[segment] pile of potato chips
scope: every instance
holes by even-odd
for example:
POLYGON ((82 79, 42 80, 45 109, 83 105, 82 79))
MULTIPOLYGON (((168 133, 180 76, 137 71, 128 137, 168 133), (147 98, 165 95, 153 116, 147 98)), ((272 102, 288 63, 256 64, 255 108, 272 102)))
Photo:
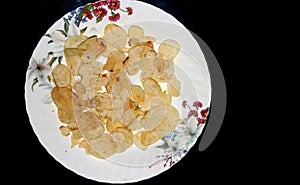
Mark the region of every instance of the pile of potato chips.
POLYGON ((79 35, 69 37, 66 41, 64 49, 65 64, 57 64, 51 73, 51 78, 55 85, 51 92, 52 99, 58 110, 58 118, 63 124, 60 128, 62 136, 71 136, 71 147, 78 146, 85 149, 86 153, 103 159, 117 153, 121 153, 130 147, 134 145, 142 150, 155 143, 173 131, 179 122, 179 112, 172 104, 172 97, 178 97, 180 93, 181 83, 176 77, 174 71, 174 59, 181 49, 177 41, 169 39, 164 40, 155 51, 154 45, 155 37, 145 36, 142 28, 136 25, 131 25, 127 31, 120 26, 112 23, 105 26, 103 37, 79 35), (164 91, 162 86, 166 87, 164 91))

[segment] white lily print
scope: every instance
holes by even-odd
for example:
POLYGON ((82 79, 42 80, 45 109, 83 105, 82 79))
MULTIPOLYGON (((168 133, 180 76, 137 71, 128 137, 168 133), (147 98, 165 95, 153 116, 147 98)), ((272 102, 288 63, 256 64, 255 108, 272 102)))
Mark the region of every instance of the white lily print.
POLYGON ((184 124, 180 124, 177 129, 179 138, 182 137, 186 139, 186 146, 188 147, 196 141, 201 132, 203 125, 204 124, 200 124, 199 126, 197 119, 193 117, 188 118, 184 124))
POLYGON ((49 82, 48 77, 50 74, 52 70, 52 69, 48 64, 49 59, 47 58, 41 58, 40 60, 36 60, 36 59, 32 57, 30 61, 30 63, 28 69, 28 79, 34 77, 32 86, 32 90, 33 90, 33 86, 39 82, 40 83, 42 83, 49 82))
POLYGON ((50 46, 51 45, 52 45, 52 49, 51 47, 49 54, 54 58, 54 60, 58 58, 60 61, 63 56, 64 52, 64 45, 67 38, 71 36, 78 35, 80 34, 80 31, 78 27, 73 23, 71 22, 70 24, 69 21, 65 18, 63 18, 64 24, 64 28, 60 30, 55 30, 52 32, 45 35, 52 39, 48 42, 50 46))

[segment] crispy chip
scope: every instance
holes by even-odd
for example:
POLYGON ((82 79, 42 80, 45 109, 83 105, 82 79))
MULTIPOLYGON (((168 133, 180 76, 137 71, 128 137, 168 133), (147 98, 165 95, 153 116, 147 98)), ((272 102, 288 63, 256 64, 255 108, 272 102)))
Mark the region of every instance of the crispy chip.
POLYGON ((143 102, 145 99, 145 95, 144 91, 141 86, 137 85, 133 85, 131 88, 129 95, 129 99, 134 102, 143 102))
POLYGON ((140 28, 142 27, 135 25, 133 25, 129 27, 128 32, 128 36, 130 39, 134 38, 139 39, 143 39, 144 37, 144 32, 143 28, 140 28))
POLYGON ((160 104, 153 107, 149 110, 141 120, 141 124, 145 129, 146 130, 151 130, 155 128, 156 127, 161 124, 165 117, 167 113, 166 112, 166 106, 164 104, 160 104))
POLYGON ((106 48, 105 44, 106 46, 104 39, 100 38, 99 38, 96 36, 92 36, 90 37, 84 41, 79 45, 78 46, 77 48, 83 50, 90 50, 94 52, 95 54, 95 56, 97 56, 102 53, 105 49, 106 48))
POLYGON ((142 132, 141 137, 141 142, 144 146, 148 146, 153 144, 159 140, 160 138, 156 131, 150 130, 152 131, 148 131, 142 132))
POLYGON ((166 105, 166 114, 164 118, 164 119, 161 124, 157 126, 154 130, 156 131, 160 138, 161 138, 169 134, 174 130, 178 123, 178 122, 180 119, 178 110, 173 106, 171 105, 166 105))
POLYGON ((176 97, 180 96, 181 92, 180 93, 181 86, 181 82, 177 79, 175 75, 172 75, 170 79, 167 84, 167 88, 168 94, 170 94, 172 96, 176 97))
POLYGON ((73 88, 77 93, 84 94, 86 92, 86 88, 85 87, 82 83, 78 82, 76 82, 73 84, 73 88))
POLYGON ((72 123, 76 121, 75 119, 74 112, 67 109, 62 109, 58 108, 58 117, 60 121, 60 122, 68 124, 72 123))
POLYGON ((122 48, 126 45, 127 41, 127 32, 121 27, 115 24, 111 23, 109 24, 107 24, 104 29, 104 38, 108 43, 108 44, 117 49, 121 49, 122 48))
POLYGON ((113 52, 112 52, 110 56, 108 58, 106 63, 103 67, 103 70, 106 70, 111 72, 115 71, 119 71, 120 69, 120 67, 117 68, 117 66, 123 66, 123 62, 126 58, 126 56, 123 52, 119 51, 115 51, 113 52))
POLYGON ((97 115, 94 113, 90 111, 86 112, 83 112, 80 117, 77 124, 80 131, 84 137, 85 138, 88 140, 90 140, 96 138, 100 136, 104 133, 104 128, 100 122, 100 121, 97 115))
POLYGON ((113 119, 109 119, 111 120, 108 120, 106 124, 106 128, 109 133, 111 133, 117 128, 124 128, 125 126, 121 123, 120 122, 113 119))
POLYGON ((88 37, 84 35, 75 35, 73 36, 69 36, 65 41, 64 48, 76 48, 84 41, 88 39, 88 37))
POLYGON ((164 40, 159 46, 158 51, 161 55, 162 53, 163 58, 170 61, 174 61, 173 60, 179 52, 181 47, 180 48, 180 44, 176 41, 171 39, 168 39, 164 40))
POLYGON ((64 111, 69 113, 73 111, 72 100, 72 89, 68 87, 54 87, 51 92, 51 96, 54 103, 58 108, 59 109, 64 110, 64 111))
POLYGON ((98 153, 93 150, 90 146, 86 140, 82 140, 79 144, 79 147, 85 149, 85 153, 88 155, 91 155, 96 157, 100 159, 106 159, 98 153))
POLYGON ((84 50, 83 50, 76 48, 65 48, 64 50, 64 54, 67 65, 70 70, 72 74, 76 74, 75 73, 77 70, 78 65, 81 63, 81 57, 84 53, 84 50))
POLYGON ((60 126, 59 129, 62 135, 65 136, 69 136, 70 134, 70 129, 66 126, 60 126))
POLYGON ((66 65, 62 64, 57 64, 52 71, 53 80, 56 86, 59 87, 65 87, 70 85, 71 83, 71 74, 69 69, 66 65))
POLYGON ((149 94, 151 96, 157 97, 158 95, 158 97, 162 96, 162 91, 160 86, 155 80, 148 78, 150 79, 145 80, 143 83, 144 90, 145 94, 149 94))
POLYGON ((100 155, 106 158, 116 153, 117 149, 117 143, 114 142, 112 137, 108 134, 104 133, 104 134, 92 140, 88 141, 88 143, 94 151, 98 153, 100 155))

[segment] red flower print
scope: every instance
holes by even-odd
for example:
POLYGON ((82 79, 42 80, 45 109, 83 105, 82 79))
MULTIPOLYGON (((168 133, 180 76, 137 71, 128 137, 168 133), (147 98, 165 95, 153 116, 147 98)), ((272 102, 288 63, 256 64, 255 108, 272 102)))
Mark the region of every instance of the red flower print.
POLYGON ((195 110, 190 110, 188 114, 188 117, 195 116, 193 117, 198 117, 198 112, 195 110))
POLYGON ((95 11, 93 11, 95 16, 98 17, 102 17, 106 16, 107 12, 107 10, 106 9, 101 7, 98 7, 93 10, 95 11))
POLYGON ((193 107, 202 107, 203 106, 201 102, 200 101, 196 101, 193 103, 193 107))
POLYGON ((118 0, 107 0, 108 8, 115 11, 116 10, 120 8, 120 1, 118 0))
POLYGON ((132 7, 126 7, 126 9, 128 13, 128 15, 132 15, 133 14, 133 10, 132 7))
POLYGON ((203 119, 198 117, 197 120, 198 120, 198 124, 197 125, 206 123, 206 119, 203 119))
POLYGON ((83 12, 83 15, 89 19, 91 20, 93 17, 93 16, 89 10, 87 9, 86 8, 83 12))
POLYGON ((206 118, 208 115, 208 109, 203 109, 203 111, 202 109, 200 113, 203 118, 206 118))
POLYGON ((187 102, 188 101, 183 101, 182 103, 182 107, 185 108, 186 108, 187 102))
POLYGON ((95 7, 97 7, 101 6, 101 1, 98 1, 91 4, 95 7))
POLYGON ((109 20, 114 22, 119 20, 120 18, 120 14, 118 13, 114 14, 116 13, 112 13, 112 15, 108 17, 109 20))

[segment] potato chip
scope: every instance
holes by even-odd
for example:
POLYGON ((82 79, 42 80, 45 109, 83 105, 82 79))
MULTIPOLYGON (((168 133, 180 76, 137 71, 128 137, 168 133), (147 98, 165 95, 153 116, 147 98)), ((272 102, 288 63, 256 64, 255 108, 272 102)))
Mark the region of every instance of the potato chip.
POLYGON ((128 130, 135 131, 142 129, 143 127, 140 123, 141 118, 137 117, 135 117, 127 127, 128 130))
POLYGON ((88 39, 88 36, 84 35, 75 35, 73 36, 69 36, 65 41, 64 48, 76 48, 84 41, 88 39))
POLYGON ((75 147, 76 146, 81 142, 81 138, 76 138, 76 137, 73 133, 71 136, 71 148, 75 147))
POLYGON ((96 157, 100 159, 106 159, 98 153, 93 150, 90 146, 86 140, 82 140, 79 144, 79 147, 85 149, 85 153, 88 155, 91 155, 96 157))
POLYGON ((110 56, 108 58, 104 66, 103 65, 103 70, 106 70, 111 72, 116 71, 118 71, 123 68, 123 62, 126 58, 126 56, 123 52, 119 51, 115 51, 113 52, 112 52, 110 56), (121 66, 121 69, 120 67, 116 68, 115 66, 121 66))
POLYGON ((164 104, 160 104, 153 107, 149 110, 141 120, 140 124, 146 129, 144 130, 151 130, 155 128, 159 125, 161 124, 165 117, 167 113, 166 112, 166 106, 164 104))
POLYGON ((109 77, 106 75, 99 75, 96 80, 95 86, 95 90, 97 91, 101 91, 103 90, 103 86, 104 88, 107 84, 109 80, 109 77))
POLYGON ((85 50, 81 56, 81 61, 84 63, 90 63, 96 60, 96 52, 92 50, 85 50))
POLYGON ((100 52, 100 56, 107 57, 109 57, 114 50, 114 47, 109 44, 106 39, 107 38, 103 38, 103 39, 106 44, 105 50, 101 53, 100 52))
POLYGON ((172 96, 176 97, 180 96, 181 92, 180 93, 181 86, 181 82, 177 79, 175 75, 172 75, 170 79, 167 84, 167 88, 168 94, 170 94, 172 96))
POLYGON ((104 134, 96 138, 89 141, 88 142, 92 149, 100 155, 106 158, 116 153, 117 149, 117 143, 113 142, 113 139, 109 134, 105 133, 104 134))
POLYGON ((153 144, 157 142, 158 140, 159 142, 160 137, 157 132, 156 132, 152 130, 151 131, 147 131, 142 133, 141 137, 141 141, 144 146, 148 146, 153 144))
POLYGON ((143 102, 145 99, 145 95, 144 91, 141 86, 137 85, 133 85, 130 90, 129 97, 130 100, 134 102, 143 102))
POLYGON ((81 57, 84 53, 84 50, 83 50, 76 48, 65 48, 64 50, 64 54, 67 65, 70 70, 72 74, 76 74, 75 73, 77 70, 78 65, 81 63, 81 57))
POLYGON ((162 96, 162 91, 160 85, 154 80, 150 78, 146 80, 143 83, 144 90, 145 94, 149 94, 151 96, 155 96, 153 97, 158 96, 158 97, 162 96))
POLYGON ((68 87, 54 87, 51 91, 51 97, 54 103, 58 108, 59 109, 64 110, 64 111, 69 113, 73 111, 72 101, 73 103, 72 96, 72 89, 68 87))
POLYGON ((69 110, 68 112, 67 109, 62 109, 58 108, 58 117, 60 121, 60 122, 68 124, 72 123, 76 121, 75 119, 74 112, 69 110))
POLYGON ((162 54, 163 58, 170 61, 174 61, 173 60, 177 55, 179 52, 181 47, 179 43, 176 41, 171 39, 167 39, 165 40, 159 45, 158 50, 159 53, 162 54))
POLYGON ((70 129, 66 126, 60 126, 59 129, 62 135, 65 136, 69 136, 70 134, 70 129))
POLYGON ((71 83, 71 74, 69 69, 66 65, 62 64, 57 64, 53 69, 51 75, 52 73, 54 84, 58 87, 65 87, 70 85, 71 83))
POLYGON ((132 132, 126 129, 126 128, 119 127, 115 129, 114 129, 112 133, 111 134, 112 138, 113 136, 113 141, 119 143, 128 147, 132 145, 133 143, 133 136, 132 132))
POLYGON ((166 105, 166 114, 161 124, 157 126, 157 127, 153 130, 156 131, 160 138, 161 138, 169 134, 174 130, 178 123, 178 122, 180 119, 178 110, 173 106, 171 105, 166 105))
POLYGON ((77 93, 84 94, 86 92, 86 88, 85 87, 82 83, 78 82, 76 82, 73 84, 73 88, 77 93))
POLYGON ((77 48, 83 50, 89 50, 94 52, 92 53, 94 53, 96 57, 100 54, 105 50, 106 46, 105 46, 106 44, 104 40, 105 39, 99 38, 96 36, 92 36, 90 37, 84 41, 79 45, 78 46, 77 48))
POLYGON ((117 128, 124 128, 125 126, 120 122, 114 119, 112 119, 110 118, 106 123, 106 128, 109 133, 111 133, 117 128))
POLYGON ((142 27, 135 25, 133 25, 129 27, 128 32, 128 36, 130 39, 134 38, 139 39, 143 39, 144 37, 144 32, 143 28, 140 28, 142 27))
POLYGON ((141 131, 133 135, 133 142, 135 145, 136 146, 143 151, 145 151, 149 148, 143 144, 142 141, 141 137, 143 132, 141 131))
POLYGON ((90 140, 98 137, 102 135, 103 134, 105 129, 104 128, 100 122, 100 121, 97 115, 94 113, 90 111, 86 112, 83 112, 80 117, 77 123, 79 129, 83 136, 88 140, 90 140))
POLYGON ((117 49, 121 49, 122 48, 126 45, 127 41, 127 32, 121 27, 115 24, 111 23, 109 24, 107 24, 104 29, 104 38, 108 43, 108 44, 117 49))

